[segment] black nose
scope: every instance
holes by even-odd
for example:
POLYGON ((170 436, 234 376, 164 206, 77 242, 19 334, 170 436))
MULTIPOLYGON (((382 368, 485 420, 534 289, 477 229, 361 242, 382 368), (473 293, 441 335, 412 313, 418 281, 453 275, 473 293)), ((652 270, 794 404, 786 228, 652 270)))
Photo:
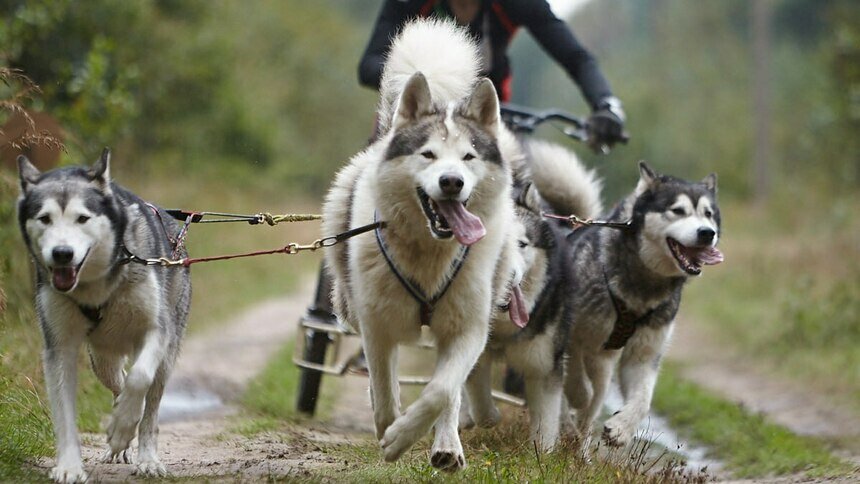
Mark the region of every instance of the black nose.
POLYGON ((697 237, 698 243, 703 245, 712 243, 716 234, 714 230, 710 228, 700 228, 697 232, 697 237))
POLYGON ((67 264, 71 262, 74 255, 74 251, 72 247, 68 246, 56 246, 52 251, 52 255, 53 259, 56 264, 67 264))
POLYGON ((458 195, 461 191, 464 185, 464 180, 461 175, 454 173, 445 173, 440 176, 439 181, 440 188, 445 195, 458 195))

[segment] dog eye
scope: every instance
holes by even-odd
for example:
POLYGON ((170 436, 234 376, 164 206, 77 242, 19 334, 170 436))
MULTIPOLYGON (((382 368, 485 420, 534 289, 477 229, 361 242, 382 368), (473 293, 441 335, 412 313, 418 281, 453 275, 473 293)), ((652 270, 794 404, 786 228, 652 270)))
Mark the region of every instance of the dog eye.
POLYGON ((526 241, 521 240, 519 241, 518 242, 519 248, 524 248, 528 246, 528 242, 526 241))
POLYGON ((86 223, 90 218, 91 217, 84 215, 78 216, 77 223, 82 224, 86 223))
POLYGON ((686 213, 685 209, 679 207, 677 208, 671 209, 671 210, 673 214, 681 216, 686 214, 686 213))
POLYGON ((712 211, 708 210, 707 209, 704 213, 704 214, 706 218, 711 218, 713 214, 712 211))
POLYGON ((469 161, 475 158, 475 155, 471 153, 467 153, 467 154, 463 156, 462 160, 465 161, 469 161))
POLYGON ((426 159, 434 160, 437 158, 436 157, 435 153, 429 150, 428 150, 421 153, 421 156, 425 158, 426 159))
POLYGON ((51 219, 49 215, 44 215, 40 217, 38 217, 38 221, 39 221, 44 224, 47 225, 51 223, 51 219))

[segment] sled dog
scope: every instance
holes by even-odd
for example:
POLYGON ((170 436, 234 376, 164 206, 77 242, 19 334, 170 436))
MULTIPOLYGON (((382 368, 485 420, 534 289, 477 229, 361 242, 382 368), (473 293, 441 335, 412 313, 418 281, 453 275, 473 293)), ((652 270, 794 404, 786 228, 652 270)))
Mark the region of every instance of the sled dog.
POLYGON ((419 20, 406 25, 393 44, 383 72, 379 113, 381 137, 350 160, 337 176, 324 205, 324 232, 335 233, 381 220, 386 224, 369 237, 356 237, 326 253, 326 263, 333 276, 333 302, 339 318, 360 331, 368 365, 376 432, 386 460, 394 461, 435 425, 435 438, 431 451, 431 465, 452 471, 466 465, 457 429, 462 386, 485 346, 494 301, 499 300, 509 281, 508 232, 515 219, 511 194, 511 169, 503 148, 513 141, 503 139, 497 96, 490 80, 478 78, 480 53, 466 32, 450 22, 419 20), (402 413, 396 369, 398 345, 417 341, 423 326, 428 326, 436 341, 438 357, 432 377, 418 399, 402 413))
POLYGON ((82 482, 88 479, 82 463, 75 411, 77 360, 80 347, 86 342, 95 376, 114 394, 114 409, 106 431, 108 445, 103 462, 132 463, 130 444, 138 431, 137 473, 148 476, 164 476, 167 472, 157 456, 158 411, 164 387, 179 350, 189 309, 191 290, 189 269, 152 267, 127 263, 129 253, 149 257, 185 257, 184 251, 175 254, 166 234, 176 235, 177 228, 170 216, 111 181, 109 170, 110 152, 106 148, 98 161, 90 168, 68 167, 41 173, 23 156, 18 159, 21 190, 17 208, 20 228, 36 269, 36 308, 44 340, 44 370, 56 439, 56 464, 50 475, 57 482, 82 482))
POLYGON ((572 323, 567 351, 565 391, 569 403, 576 413, 575 427, 586 443, 591 433, 592 425, 603 405, 606 392, 616 367, 621 390, 625 403, 619 411, 605 422, 602 438, 610 445, 625 445, 631 441, 641 421, 648 413, 661 359, 671 335, 684 284, 691 278, 700 275, 703 266, 721 263, 723 256, 716 247, 720 234, 720 213, 717 201, 717 182, 714 173, 696 183, 657 173, 642 161, 639 166, 640 178, 635 191, 617 205, 608 218, 614 221, 631 221, 626 229, 588 227, 575 230, 566 238, 572 271, 568 290, 569 306, 572 311, 572 323))

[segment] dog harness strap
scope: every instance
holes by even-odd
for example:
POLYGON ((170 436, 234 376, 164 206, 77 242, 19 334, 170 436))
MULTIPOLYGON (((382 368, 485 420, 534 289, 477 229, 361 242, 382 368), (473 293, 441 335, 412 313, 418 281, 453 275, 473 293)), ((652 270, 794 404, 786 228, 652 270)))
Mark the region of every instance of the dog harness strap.
POLYGON ((374 224, 378 225, 375 230, 375 234, 380 251, 387 263, 391 271, 410 295, 419 305, 419 321, 421 326, 429 326, 431 322, 436 303, 442 298, 450 287, 463 265, 469 252, 469 246, 460 246, 460 250, 457 256, 451 263, 451 274, 444 283, 441 289, 433 297, 428 297, 415 282, 403 275, 394 262, 391 256, 380 229, 383 227, 377 220, 378 213, 374 212, 374 224))
POLYGON ((619 298, 614 294, 609 284, 608 276, 604 273, 607 290, 616 312, 616 320, 612 331, 603 346, 603 350, 616 350, 621 349, 626 345, 628 341, 635 333, 638 327, 647 323, 652 314, 662 305, 652 309, 640 316, 633 311, 619 298))
POLYGON ((89 306, 78 304, 76 305, 80 311, 92 324, 92 326, 89 330, 87 334, 90 334, 97 329, 103 318, 102 313, 103 306, 89 306))

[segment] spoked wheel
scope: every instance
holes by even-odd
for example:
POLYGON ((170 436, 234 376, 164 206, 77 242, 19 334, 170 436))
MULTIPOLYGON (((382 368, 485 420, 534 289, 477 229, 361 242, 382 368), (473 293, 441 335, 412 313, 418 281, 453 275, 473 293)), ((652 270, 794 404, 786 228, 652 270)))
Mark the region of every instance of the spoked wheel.
MULTIPOLYGON (((327 348, 331 341, 329 333, 308 328, 305 323, 325 324, 333 326, 337 325, 336 317, 333 313, 330 301, 331 280, 324 267, 321 265, 314 302, 309 308, 299 323, 299 327, 302 332, 299 336, 305 338, 303 354, 303 359, 308 362, 320 365, 324 365, 327 348)), ((318 370, 307 368, 300 368, 296 407, 298 411, 312 416, 316 410, 323 373, 318 370)))

